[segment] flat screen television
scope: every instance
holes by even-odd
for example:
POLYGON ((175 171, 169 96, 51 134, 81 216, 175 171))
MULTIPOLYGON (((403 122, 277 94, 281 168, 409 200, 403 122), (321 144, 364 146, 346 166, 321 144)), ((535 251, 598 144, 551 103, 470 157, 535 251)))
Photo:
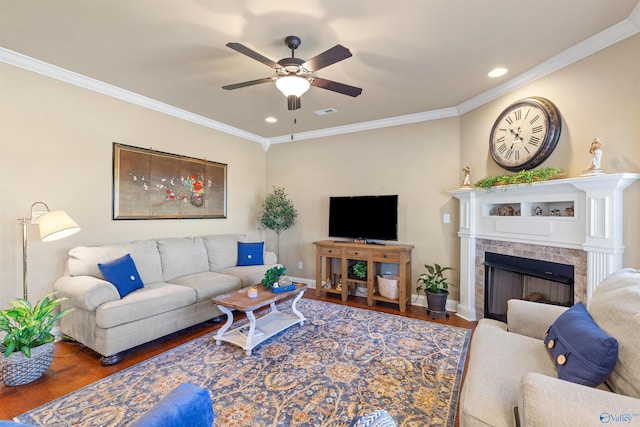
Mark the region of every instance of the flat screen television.
POLYGON ((331 196, 329 203, 329 237, 336 238, 342 238, 361 239, 374 242, 379 240, 392 241, 398 240, 398 195, 377 195, 373 196, 331 196))

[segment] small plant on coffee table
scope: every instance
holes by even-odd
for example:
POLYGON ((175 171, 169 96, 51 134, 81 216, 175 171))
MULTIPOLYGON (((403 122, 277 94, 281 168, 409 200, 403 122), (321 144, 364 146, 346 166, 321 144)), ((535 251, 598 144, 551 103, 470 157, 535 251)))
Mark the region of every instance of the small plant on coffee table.
POLYGON ((286 270, 286 268, 282 266, 275 266, 270 268, 266 271, 262 281, 263 288, 268 289, 272 287, 279 279, 279 278, 283 276, 286 270))

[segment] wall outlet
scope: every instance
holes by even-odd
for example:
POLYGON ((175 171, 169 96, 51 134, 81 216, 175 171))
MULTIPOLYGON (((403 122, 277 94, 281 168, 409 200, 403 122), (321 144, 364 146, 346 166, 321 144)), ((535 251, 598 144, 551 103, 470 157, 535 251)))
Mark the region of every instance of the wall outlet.
POLYGON ((298 263, 298 269, 303 269, 303 263, 304 262, 300 261, 298 263))
POLYGON ((445 224, 449 224, 450 222, 450 214, 444 214, 443 217, 443 221, 445 224))

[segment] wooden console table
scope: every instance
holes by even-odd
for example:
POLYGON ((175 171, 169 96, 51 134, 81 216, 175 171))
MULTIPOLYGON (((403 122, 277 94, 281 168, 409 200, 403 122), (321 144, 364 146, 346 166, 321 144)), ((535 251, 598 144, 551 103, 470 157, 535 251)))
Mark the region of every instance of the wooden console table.
POLYGON ((406 312, 406 306, 410 305, 412 280, 411 279, 411 252, 414 245, 406 245, 392 244, 386 245, 364 244, 327 240, 315 242, 316 248, 316 296, 320 296, 321 292, 341 294, 342 300, 346 301, 350 290, 354 290, 358 284, 367 285, 367 302, 370 307, 375 301, 383 301, 398 304, 401 312, 406 312), (375 277, 384 273, 380 268, 383 263, 398 264, 398 299, 391 299, 381 296, 375 286, 375 277), (367 263, 367 275, 366 279, 361 280, 348 276, 349 267, 357 261, 363 261, 367 263), (322 287, 323 280, 329 279, 334 282, 334 275, 340 275, 342 285, 341 289, 336 289, 337 283, 332 283, 332 287, 328 288, 322 287))

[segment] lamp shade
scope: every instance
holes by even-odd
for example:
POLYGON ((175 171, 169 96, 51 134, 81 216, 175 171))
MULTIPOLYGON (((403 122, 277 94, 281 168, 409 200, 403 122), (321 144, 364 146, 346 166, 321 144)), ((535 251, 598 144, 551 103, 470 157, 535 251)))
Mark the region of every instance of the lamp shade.
POLYGON ((280 77, 275 81, 276 86, 284 95, 288 97, 293 95, 299 97, 307 91, 310 87, 310 83, 308 79, 298 76, 294 76, 293 75, 289 76, 280 77))
POLYGON ((70 218, 65 212, 61 210, 47 212, 47 213, 38 218, 41 241, 45 242, 58 240, 76 233, 81 230, 77 223, 70 218))

